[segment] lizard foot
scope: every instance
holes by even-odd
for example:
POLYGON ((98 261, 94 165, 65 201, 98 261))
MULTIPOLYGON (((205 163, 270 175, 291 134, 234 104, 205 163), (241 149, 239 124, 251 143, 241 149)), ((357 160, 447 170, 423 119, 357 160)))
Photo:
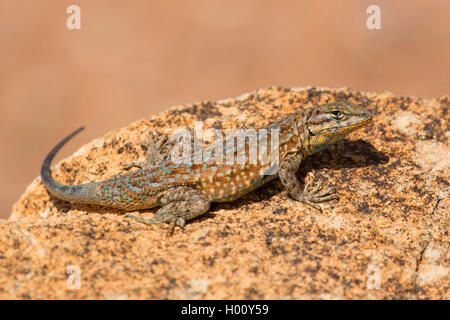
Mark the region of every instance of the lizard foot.
POLYGON ((322 210, 318 203, 319 203, 335 199, 339 199, 334 186, 330 184, 324 186, 323 182, 319 180, 315 185, 313 189, 309 191, 310 187, 309 181, 305 186, 303 194, 299 198, 298 200, 303 202, 321 211, 322 210))
POLYGON ((163 135, 158 141, 157 143, 154 142, 154 138, 152 133, 150 133, 149 138, 147 142, 141 142, 140 144, 146 151, 146 162, 141 161, 135 162, 125 162, 121 163, 125 170, 132 169, 130 168, 136 167, 140 169, 151 169, 157 167, 163 163, 166 159, 167 155, 165 151, 168 139, 167 135, 163 135))
POLYGON ((184 228, 185 224, 185 220, 182 218, 178 217, 174 215, 170 217, 166 216, 165 217, 161 217, 155 216, 154 218, 148 219, 138 216, 130 214, 125 214, 124 217, 129 217, 134 219, 140 222, 148 225, 155 224, 159 224, 165 222, 170 222, 169 227, 166 233, 167 237, 171 235, 172 234, 175 227, 176 226, 180 226, 178 227, 184 228))
POLYGON ((128 170, 132 168, 136 167, 140 169, 143 169, 145 166, 145 162, 139 161, 137 162, 121 162, 120 165, 124 167, 124 170, 128 170))
POLYGON ((204 214, 210 208, 210 202, 207 195, 190 187, 182 186, 173 187, 161 192, 159 195, 158 205, 162 206, 160 207, 151 219, 147 219, 129 214, 125 215, 145 224, 169 223, 169 227, 167 231, 167 237, 174 231, 175 226, 184 227, 186 221, 204 214))

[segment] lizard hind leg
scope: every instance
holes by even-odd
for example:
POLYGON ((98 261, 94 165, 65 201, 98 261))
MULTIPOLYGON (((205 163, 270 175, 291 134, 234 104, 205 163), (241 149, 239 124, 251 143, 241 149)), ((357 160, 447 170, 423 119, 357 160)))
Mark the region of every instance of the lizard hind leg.
POLYGON ((155 143, 153 134, 150 132, 148 141, 145 142, 141 142, 141 146, 146 149, 145 161, 132 162, 128 163, 125 162, 120 164, 127 170, 131 168, 136 167, 140 169, 151 169, 156 167, 164 163, 167 157, 166 147, 168 138, 167 135, 163 135, 158 141, 159 142, 155 143))
POLYGON ((175 226, 184 227, 186 221, 199 216, 207 212, 210 206, 210 201, 206 195, 190 187, 182 186, 177 187, 173 187, 162 192, 158 204, 162 206, 155 214, 153 218, 147 219, 138 216, 127 214, 126 216, 148 225, 153 224, 166 223, 170 223, 167 233, 168 236, 174 231, 175 226))

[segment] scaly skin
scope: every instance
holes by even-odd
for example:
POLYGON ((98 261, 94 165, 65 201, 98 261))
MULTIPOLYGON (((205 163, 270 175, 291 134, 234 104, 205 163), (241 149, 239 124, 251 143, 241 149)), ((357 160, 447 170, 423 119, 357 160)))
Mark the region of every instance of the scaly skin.
MULTIPOLYGON (((50 164, 55 155, 64 144, 84 128, 79 129, 61 141, 49 154, 44 161, 41 170, 42 181, 49 193, 60 199, 74 202, 95 204, 122 209, 126 211, 133 211, 161 206, 152 219, 145 219, 138 216, 126 215, 147 224, 152 224, 166 222, 170 223, 168 234, 170 234, 176 225, 183 227, 186 221, 196 217, 208 211, 211 202, 221 202, 234 200, 279 176, 281 182, 292 198, 305 203, 320 210, 318 203, 337 198, 334 188, 317 183, 312 189, 307 184, 303 189, 295 175, 303 159, 336 143, 351 132, 371 122, 371 114, 350 102, 344 102, 303 109, 265 127, 268 131, 268 146, 271 141, 270 130, 279 129, 279 167, 268 174, 268 164, 250 164, 248 160, 244 165, 238 164, 221 164, 207 163, 177 164, 171 163, 167 152, 159 152, 167 146, 164 138, 155 144, 152 135, 146 145, 147 149, 146 162, 123 164, 127 167, 140 167, 139 171, 121 174, 104 181, 73 186, 61 185, 51 178, 50 164)), ((256 152, 246 139, 245 146, 247 161, 249 152, 256 152)), ((235 161, 238 150, 234 150, 235 161)), ((267 155, 270 159, 270 147, 267 155)), ((227 150, 224 146, 224 157, 227 150)))

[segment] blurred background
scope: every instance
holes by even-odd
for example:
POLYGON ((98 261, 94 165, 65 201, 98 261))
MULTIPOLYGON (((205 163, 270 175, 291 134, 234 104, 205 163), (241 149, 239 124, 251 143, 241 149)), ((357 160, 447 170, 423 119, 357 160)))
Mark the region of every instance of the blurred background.
POLYGON ((390 91, 397 95, 430 98, 449 94, 450 60, 450 0, 444 0, 370 0, 307 0, 284 1, 266 0, 239 1, 183 0, 138 1, 86 0, 0 0, 0 147, 0 218, 7 218, 12 205, 24 191, 26 187, 39 173, 41 162, 49 150, 64 136, 82 124, 88 129, 60 153, 58 160, 69 155, 83 144, 109 131, 177 105, 233 97, 268 85, 346 87, 364 91, 390 91), (77 4, 81 10, 81 30, 70 30, 66 28, 67 6, 77 4), (381 7, 381 30, 367 30, 367 7, 373 3, 381 7))

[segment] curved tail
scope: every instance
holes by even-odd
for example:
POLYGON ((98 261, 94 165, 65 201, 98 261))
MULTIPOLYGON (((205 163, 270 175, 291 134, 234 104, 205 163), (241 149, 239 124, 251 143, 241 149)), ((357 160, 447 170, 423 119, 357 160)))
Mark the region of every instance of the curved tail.
POLYGON ((72 186, 68 185, 64 185, 57 182, 52 178, 50 169, 51 163, 56 154, 67 142, 84 129, 84 127, 80 127, 57 144, 49 153, 46 157, 41 167, 41 178, 44 185, 50 194, 62 200, 84 203, 96 203, 98 198, 98 183, 90 183, 72 186))

